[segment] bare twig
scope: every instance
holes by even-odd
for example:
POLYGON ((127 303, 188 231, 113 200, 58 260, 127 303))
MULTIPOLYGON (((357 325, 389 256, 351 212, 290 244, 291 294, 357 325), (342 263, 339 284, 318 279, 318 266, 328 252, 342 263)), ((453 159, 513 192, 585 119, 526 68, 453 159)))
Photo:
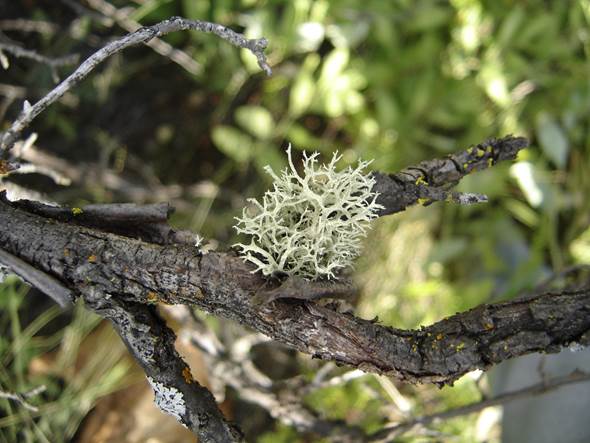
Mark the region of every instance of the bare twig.
POLYGON ((61 284, 58 280, 52 277, 46 273, 37 269, 26 262, 0 248, 0 264, 4 266, 24 280, 50 297, 63 308, 70 306, 74 298, 72 292, 61 284))
POLYGON ((272 71, 266 60, 264 53, 268 43, 265 38, 257 39, 248 39, 224 26, 208 22, 175 17, 151 26, 142 28, 108 44, 85 60, 77 69, 40 100, 31 106, 26 106, 8 130, 3 133, 0 139, 0 147, 3 151, 3 156, 6 157, 8 152, 13 146, 22 131, 43 111, 81 81, 97 66, 110 56, 128 47, 142 43, 146 43, 156 37, 160 37, 169 33, 184 30, 196 30, 214 34, 238 47, 250 50, 257 58, 259 66, 269 75, 272 71))
POLYGON ((43 393, 46 389, 46 385, 41 385, 24 393, 17 393, 4 391, 0 390, 0 398, 12 400, 19 403, 26 409, 32 412, 38 412, 39 410, 36 406, 32 405, 25 400, 43 393))
POLYGON ((470 204, 486 201, 487 197, 477 194, 449 193, 448 188, 455 185, 466 175, 491 167, 502 161, 514 159, 520 150, 528 146, 528 139, 521 137, 506 136, 498 139, 491 139, 462 151, 450 155, 445 158, 423 161, 417 165, 408 167, 396 174, 373 173, 376 181, 373 190, 379 193, 377 202, 385 207, 380 211, 380 215, 386 215, 402 211, 408 207, 417 203, 428 205, 435 201, 449 201, 461 204, 470 204))
POLYGON ((478 412, 486 408, 505 404, 515 400, 540 395, 570 384, 587 382, 590 381, 590 373, 577 370, 568 375, 552 378, 539 383, 517 390, 501 394, 495 397, 453 409, 429 415, 418 417, 381 430, 371 436, 367 441, 378 442, 389 442, 396 437, 401 435, 409 431, 416 426, 427 426, 438 421, 442 422, 449 419, 478 412))
POLYGON ((79 54, 74 54, 55 58, 51 58, 40 54, 34 51, 23 48, 19 46, 0 42, 0 51, 4 51, 9 53, 18 58, 28 58, 40 63, 45 64, 53 68, 73 64, 77 62, 79 58, 79 54))
MULTIPOLYGON (((189 55, 185 52, 176 48, 159 38, 155 38, 146 43, 147 46, 151 47, 154 51, 163 56, 168 58, 179 65, 188 72, 194 75, 201 73, 202 69, 201 65, 189 55)), ((88 5, 107 17, 111 19, 128 32, 133 32, 142 27, 142 25, 134 20, 130 19, 127 13, 123 12, 104 0, 87 0, 88 5)))
MULTIPOLYGON (((25 142, 18 141, 12 151, 13 155, 17 158, 28 162, 39 169, 39 172, 50 177, 58 184, 67 185, 71 182, 90 189, 95 189, 98 184, 113 192, 115 199, 121 199, 139 204, 166 201, 179 210, 194 210, 194 198, 210 198, 214 195, 218 198, 224 198, 228 200, 242 197, 233 191, 219 188, 215 183, 207 180, 201 181, 189 186, 182 186, 175 184, 162 184, 153 173, 146 173, 142 171, 141 176, 145 177, 142 181, 127 178, 123 174, 111 169, 103 169, 95 163, 87 162, 75 164, 51 154, 25 142)), ((23 163, 15 173, 27 168, 28 163, 23 163)))
POLYGON ((39 20, 17 19, 4 19, 0 21, 0 30, 7 31, 32 32, 35 32, 43 34, 52 34, 58 31, 58 26, 51 22, 39 20))

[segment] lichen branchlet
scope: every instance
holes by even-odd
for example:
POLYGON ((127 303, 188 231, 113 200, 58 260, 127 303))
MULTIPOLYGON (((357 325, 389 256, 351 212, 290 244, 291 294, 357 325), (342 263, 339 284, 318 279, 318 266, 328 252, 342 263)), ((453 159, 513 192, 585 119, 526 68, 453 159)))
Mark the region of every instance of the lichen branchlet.
POLYGON ((335 154, 328 164, 318 165, 318 152, 308 155, 304 153, 302 176, 295 170, 289 145, 287 152, 289 166, 278 175, 267 165, 264 170, 273 177, 273 188, 264 194, 261 202, 255 199, 248 199, 249 204, 243 211, 242 218, 237 218, 236 231, 250 237, 250 244, 236 244, 245 260, 257 265, 256 270, 267 276, 277 272, 316 280, 321 278, 336 279, 338 272, 350 267, 361 251, 362 239, 366 234, 370 221, 377 217, 377 211, 383 207, 376 202, 377 194, 371 190, 376 180, 370 175, 363 172, 370 162, 360 160, 356 168, 349 167, 341 171, 336 171, 336 164, 341 157, 335 154))

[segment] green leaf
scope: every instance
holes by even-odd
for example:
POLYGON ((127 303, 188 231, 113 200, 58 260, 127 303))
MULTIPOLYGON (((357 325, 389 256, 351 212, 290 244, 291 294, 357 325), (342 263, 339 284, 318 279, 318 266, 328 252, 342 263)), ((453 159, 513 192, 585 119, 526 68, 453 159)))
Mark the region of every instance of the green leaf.
POLYGON ((253 141, 248 135, 237 129, 229 126, 220 125, 212 129, 212 137, 213 141, 220 151, 238 163, 243 163, 247 161, 251 158, 253 141))
POLYGON ((590 228, 589 228, 570 244, 570 251, 573 257, 577 263, 590 264, 590 228))
POLYGON ((265 108, 260 106, 247 105, 236 108, 235 116, 238 123, 241 127, 259 139, 266 140, 272 136, 274 128, 274 121, 269 111, 265 108))
POLYGON ((349 51, 345 48, 337 48, 332 51, 325 59, 319 81, 323 87, 329 87, 334 84, 337 78, 346 67, 349 61, 349 51))
POLYGON ((315 85, 311 76, 305 72, 301 72, 295 81, 291 89, 289 105, 289 111, 292 116, 297 117, 303 114, 308 108, 312 102, 315 92, 315 85))
POLYGON ((542 149, 545 154, 557 167, 561 168, 565 167, 569 150, 569 142, 564 132, 561 127, 551 114, 544 111, 537 115, 536 124, 536 130, 538 139, 542 149))
POLYGON ((309 52, 316 51, 319 47, 324 39, 325 32, 323 24, 315 22, 306 22, 300 24, 297 29, 296 49, 302 52, 309 52))
POLYGON ((269 178, 268 174, 264 171, 264 167, 268 165, 277 173, 283 170, 287 165, 286 157, 283 150, 273 145, 261 143, 257 143, 254 148, 255 154, 253 160, 261 175, 267 178, 269 178))

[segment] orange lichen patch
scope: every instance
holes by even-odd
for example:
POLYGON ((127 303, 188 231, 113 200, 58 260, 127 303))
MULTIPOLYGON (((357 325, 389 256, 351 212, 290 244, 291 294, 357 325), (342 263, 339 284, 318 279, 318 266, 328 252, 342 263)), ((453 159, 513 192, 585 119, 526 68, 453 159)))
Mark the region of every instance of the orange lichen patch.
POLYGON ((97 256, 93 254, 89 256, 87 260, 88 260, 89 263, 96 263, 97 259, 97 256))
POLYGON ((153 292, 154 291, 149 291, 147 295, 147 301, 150 303, 157 303, 159 300, 157 293, 153 292))
POLYGON ((183 377, 184 379, 187 384, 191 384, 194 380, 192 376, 191 371, 189 367, 185 367, 182 372, 183 377))

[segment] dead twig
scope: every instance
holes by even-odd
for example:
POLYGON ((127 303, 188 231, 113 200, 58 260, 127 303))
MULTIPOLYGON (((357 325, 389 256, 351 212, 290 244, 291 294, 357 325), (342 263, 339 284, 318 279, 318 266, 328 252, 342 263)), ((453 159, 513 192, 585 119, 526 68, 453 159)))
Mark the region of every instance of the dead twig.
POLYGON ((27 58, 46 65, 52 68, 55 68, 73 64, 77 62, 79 58, 79 54, 74 54, 53 58, 42 55, 34 51, 16 45, 0 42, 0 51, 4 51, 11 54, 15 57, 20 58, 27 58))
POLYGON ((38 412, 39 410, 37 407, 28 403, 27 399, 38 395, 42 393, 46 390, 46 385, 41 385, 24 393, 19 393, 4 391, 0 390, 0 398, 8 399, 16 402, 22 405, 26 409, 32 412, 38 412))
MULTIPOLYGON (((157 53, 169 59, 180 66, 188 72, 194 75, 201 73, 202 69, 201 65, 188 54, 181 50, 175 48, 166 42, 158 38, 155 38, 145 44, 157 53)), ((122 11, 104 0, 87 0, 88 5, 105 16, 112 20, 128 32, 133 32, 142 27, 142 25, 134 20, 130 19, 128 13, 122 11)))
POLYGON ((22 131, 43 111, 81 81, 101 63, 109 57, 128 47, 142 43, 146 43, 156 37, 160 37, 169 33, 184 30, 196 30, 208 33, 213 33, 235 46, 249 50, 255 55, 262 70, 269 76, 272 72, 266 60, 264 53, 268 43, 265 38, 257 39, 248 39, 224 26, 209 22, 194 20, 189 20, 179 17, 174 17, 151 26, 142 28, 108 44, 85 60, 75 71, 35 104, 24 106, 18 117, 12 124, 8 130, 4 132, 0 138, 0 148, 5 159, 22 131))
POLYGON ((0 30, 5 31, 34 32, 44 34, 54 34, 59 29, 57 25, 51 22, 39 20, 34 20, 22 19, 6 19, 0 20, 0 30))

